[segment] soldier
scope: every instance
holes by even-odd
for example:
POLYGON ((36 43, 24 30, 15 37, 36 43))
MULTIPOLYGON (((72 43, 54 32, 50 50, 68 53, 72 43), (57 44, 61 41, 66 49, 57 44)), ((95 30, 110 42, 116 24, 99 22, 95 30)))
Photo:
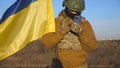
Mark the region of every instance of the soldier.
MULTIPOLYGON (((57 59, 58 59, 59 56, 59 58, 59 63, 57 63, 58 67, 59 68, 87 68, 87 63, 86 63, 87 61, 88 53, 91 51, 96 49, 97 45, 97 41, 92 28, 90 24, 85 18, 81 16, 82 11, 85 9, 85 4, 84 0, 65 0, 63 1, 63 5, 65 8, 66 9, 62 10, 58 17, 55 20, 56 28, 56 32, 53 32, 45 34, 42 38, 42 40, 43 44, 49 48, 54 49, 52 50, 57 49, 59 50, 57 52, 53 52, 53 65, 55 65, 54 60, 56 59, 56 55, 57 55, 57 59)), ((56 66, 51 67, 53 68, 56 66)), ((58 60, 56 60, 57 62, 58 60)))

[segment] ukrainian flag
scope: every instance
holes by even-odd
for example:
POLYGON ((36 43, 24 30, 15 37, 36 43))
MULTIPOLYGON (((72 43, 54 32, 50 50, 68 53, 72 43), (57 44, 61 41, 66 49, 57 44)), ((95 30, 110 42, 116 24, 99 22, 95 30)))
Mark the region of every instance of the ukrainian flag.
POLYGON ((7 10, 4 14, 0 21, 0 60, 1 60, 15 53, 25 47, 28 43, 41 37, 46 33, 50 32, 54 32, 55 30, 54 16, 53 14, 52 1, 50 0, 17 0, 11 7, 7 9, 7 10))

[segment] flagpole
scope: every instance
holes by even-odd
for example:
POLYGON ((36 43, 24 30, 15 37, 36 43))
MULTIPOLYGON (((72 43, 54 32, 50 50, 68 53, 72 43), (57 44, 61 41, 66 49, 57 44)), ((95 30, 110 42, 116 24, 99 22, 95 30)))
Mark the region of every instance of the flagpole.
POLYGON ((61 67, 59 65, 59 56, 58 51, 58 47, 56 45, 56 58, 57 68, 61 67))

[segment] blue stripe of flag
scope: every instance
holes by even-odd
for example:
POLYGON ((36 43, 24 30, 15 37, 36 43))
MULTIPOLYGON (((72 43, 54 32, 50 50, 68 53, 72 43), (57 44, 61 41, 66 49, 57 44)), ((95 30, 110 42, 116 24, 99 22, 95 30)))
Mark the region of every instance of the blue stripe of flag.
POLYGON ((7 9, 3 15, 0 21, 0 24, 4 21, 10 16, 20 11, 25 8, 30 4, 33 2, 37 1, 35 0, 17 0, 14 4, 7 9))

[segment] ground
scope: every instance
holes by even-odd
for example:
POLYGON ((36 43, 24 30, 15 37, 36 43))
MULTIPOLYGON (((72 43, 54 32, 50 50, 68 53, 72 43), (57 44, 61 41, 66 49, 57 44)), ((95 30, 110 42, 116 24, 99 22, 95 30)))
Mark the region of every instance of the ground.
MULTIPOLYGON (((25 48, 13 55, 1 61, 0 62, 0 68, 49 68, 51 64, 51 51, 45 47, 41 44, 40 40, 39 40, 32 42, 25 47, 25 48)), ((89 54, 88 62, 89 68, 120 68, 120 58, 119 60, 120 54, 120 40, 106 40, 102 41, 98 41, 99 44, 97 49, 89 54)))

